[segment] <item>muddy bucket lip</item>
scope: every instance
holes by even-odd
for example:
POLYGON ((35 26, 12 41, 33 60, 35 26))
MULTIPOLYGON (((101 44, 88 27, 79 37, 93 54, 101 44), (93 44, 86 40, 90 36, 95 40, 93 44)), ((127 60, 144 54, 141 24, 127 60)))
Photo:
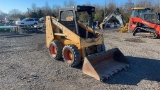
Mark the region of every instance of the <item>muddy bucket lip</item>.
POLYGON ((111 49, 105 52, 103 52, 91 55, 84 58, 84 62, 83 64, 82 71, 86 74, 97 79, 98 80, 102 81, 113 75, 118 72, 129 67, 129 62, 125 56, 123 54, 118 48, 113 48, 115 49, 111 49), (125 60, 120 60, 123 59, 125 60))
POLYGON ((112 76, 120 71, 122 71, 124 68, 126 70, 129 66, 129 64, 123 63, 113 60, 113 62, 106 64, 105 62, 105 65, 99 66, 101 65, 95 66, 93 66, 90 62, 89 60, 88 62, 87 58, 85 61, 84 59, 84 63, 82 69, 83 73, 84 73, 92 77, 97 79, 98 80, 102 81, 106 80, 111 76, 112 76))

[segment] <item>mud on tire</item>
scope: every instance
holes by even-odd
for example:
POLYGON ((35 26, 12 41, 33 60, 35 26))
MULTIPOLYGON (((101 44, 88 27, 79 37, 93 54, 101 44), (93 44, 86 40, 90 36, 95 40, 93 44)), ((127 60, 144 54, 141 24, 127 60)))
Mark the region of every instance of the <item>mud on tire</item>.
POLYGON ((68 65, 72 67, 77 66, 81 61, 81 55, 78 49, 75 45, 67 45, 65 46, 64 47, 62 52, 63 58, 63 59, 67 64, 68 65))
POLYGON ((62 58, 62 46, 61 42, 57 41, 52 41, 49 46, 49 50, 48 50, 51 57, 51 58, 56 59, 57 59, 57 60, 62 58))

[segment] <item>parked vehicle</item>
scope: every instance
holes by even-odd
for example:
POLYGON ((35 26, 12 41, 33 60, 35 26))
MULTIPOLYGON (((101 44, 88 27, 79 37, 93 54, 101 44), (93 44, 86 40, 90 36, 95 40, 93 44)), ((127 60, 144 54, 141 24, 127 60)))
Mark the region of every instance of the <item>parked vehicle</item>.
POLYGON ((34 18, 26 18, 21 21, 16 21, 16 23, 14 24, 19 25, 34 25, 38 24, 38 19, 34 18))
POLYGON ((45 18, 46 17, 42 17, 38 20, 41 22, 47 21, 45 19, 45 18))
POLYGON ((5 23, 6 26, 10 26, 15 25, 15 21, 14 20, 10 20, 5 23))

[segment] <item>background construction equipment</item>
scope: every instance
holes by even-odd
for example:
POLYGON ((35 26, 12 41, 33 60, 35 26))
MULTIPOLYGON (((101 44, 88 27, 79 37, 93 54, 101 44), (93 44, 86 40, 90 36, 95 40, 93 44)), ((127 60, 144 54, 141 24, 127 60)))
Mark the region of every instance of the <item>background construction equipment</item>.
POLYGON ((100 24, 100 28, 103 29, 107 26, 106 25, 111 18, 114 17, 117 21, 118 19, 118 21, 120 25, 120 32, 127 32, 128 28, 128 23, 126 23, 125 19, 124 21, 124 17, 121 13, 114 11, 108 15, 104 18, 102 23, 100 24))
POLYGON ((159 26, 160 22, 160 15, 159 13, 151 12, 153 11, 149 8, 132 8, 132 13, 129 21, 129 25, 128 30, 131 32, 133 32, 133 36, 134 36, 138 33, 146 32, 150 35, 146 35, 149 36, 152 38, 158 38, 160 34, 160 24, 159 26))

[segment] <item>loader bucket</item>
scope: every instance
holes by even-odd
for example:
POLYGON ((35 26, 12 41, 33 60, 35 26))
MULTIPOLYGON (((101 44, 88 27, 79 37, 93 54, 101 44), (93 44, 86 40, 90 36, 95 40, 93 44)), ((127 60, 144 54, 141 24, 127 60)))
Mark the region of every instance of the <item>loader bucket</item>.
POLYGON ((123 70, 121 69, 126 69, 129 65, 128 66, 129 62, 126 58, 118 48, 114 48, 114 49, 109 50, 105 52, 100 53, 91 55, 84 58, 84 61, 82 69, 83 73, 84 73, 97 79, 98 80, 104 81, 104 80, 108 79, 109 76, 111 76, 119 71, 123 70))

